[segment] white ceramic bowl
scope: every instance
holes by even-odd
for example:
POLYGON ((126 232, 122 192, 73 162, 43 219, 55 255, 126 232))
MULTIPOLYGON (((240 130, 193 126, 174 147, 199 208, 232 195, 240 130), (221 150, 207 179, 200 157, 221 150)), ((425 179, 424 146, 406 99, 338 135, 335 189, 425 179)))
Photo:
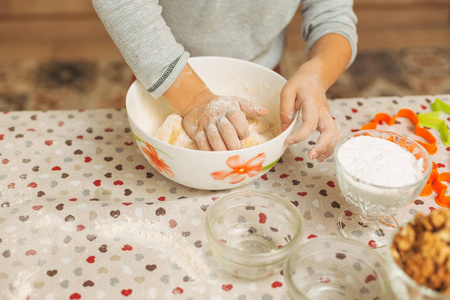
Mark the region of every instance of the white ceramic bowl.
MULTIPOLYGON (((149 163, 162 175, 180 184, 197 189, 217 190, 233 188, 250 183, 264 174, 275 164, 287 148, 286 138, 292 132, 295 122, 286 130, 276 137, 262 144, 248 148, 230 151, 205 151, 193 150, 174 146, 152 137, 168 115, 175 112, 164 98, 154 99, 145 89, 139 81, 135 81, 129 89, 126 98, 126 106, 129 122, 139 148, 149 163), (213 173, 220 175, 213 177, 213 173)), ((221 57, 197 57, 189 59, 189 63, 207 85, 213 93, 220 95, 230 95, 242 97, 256 102, 270 110, 269 117, 273 118, 275 126, 280 126, 279 113, 279 98, 280 92, 286 82, 284 78, 275 72, 260 65, 243 60, 221 57)))

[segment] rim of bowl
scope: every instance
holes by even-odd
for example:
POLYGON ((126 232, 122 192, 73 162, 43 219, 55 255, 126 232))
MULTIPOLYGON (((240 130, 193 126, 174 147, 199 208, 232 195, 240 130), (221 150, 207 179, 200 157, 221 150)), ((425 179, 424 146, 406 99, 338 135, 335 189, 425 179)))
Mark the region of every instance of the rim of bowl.
POLYGON ((404 226, 410 222, 406 222, 401 226, 391 235, 386 250, 386 263, 388 269, 393 268, 402 277, 398 279, 406 281, 408 285, 414 287, 426 296, 431 297, 438 299, 449 299, 449 296, 438 292, 424 285, 419 284, 412 278, 407 274, 405 272, 395 261, 392 256, 391 249, 395 235, 400 231, 400 228, 404 226))
MULTIPOLYGON (((391 288, 390 286, 389 275, 386 262, 382 255, 381 255, 374 250, 363 244, 355 240, 345 238, 336 236, 321 236, 308 240, 297 247, 297 251, 287 257, 283 269, 283 273, 288 283, 288 286, 291 286, 296 294, 295 296, 299 296, 299 295, 305 299, 307 299, 305 295, 300 291, 298 290, 297 286, 293 281, 290 275, 290 265, 291 261, 299 256, 299 251, 306 245, 312 243, 316 243, 322 241, 335 241, 344 242, 352 245, 357 248, 367 250, 367 252, 376 257, 379 261, 383 270, 385 271, 386 278, 384 278, 385 283, 384 285, 385 289, 380 299, 385 299, 385 297, 389 295, 391 288)), ((371 265, 372 269, 376 270, 376 268, 371 265)), ((364 259, 363 262, 367 263, 364 259)), ((305 256, 301 256, 302 259, 305 256)))
POLYGON ((377 188, 388 189, 406 189, 412 187, 416 185, 420 182, 428 180, 431 173, 432 167, 432 162, 431 157, 425 148, 412 139, 391 131, 379 130, 373 129, 375 130, 361 130, 348 134, 340 139, 334 150, 334 158, 336 163, 341 170, 347 175, 354 179, 359 179, 358 183, 369 185, 377 188), (371 183, 361 179, 354 175, 349 172, 343 167, 338 158, 338 154, 341 146, 354 135, 359 134, 368 133, 372 132, 385 133, 400 137, 412 143, 417 147, 421 149, 425 154, 425 156, 429 163, 427 170, 421 174, 425 174, 417 181, 411 184, 404 185, 400 186, 384 186, 371 183))
MULTIPOLYGON (((197 150, 175 146, 156 139, 153 135, 146 133, 150 138, 163 144, 170 148, 179 149, 183 151, 200 153, 207 155, 215 155, 212 153, 227 153, 234 154, 242 152, 243 150, 250 149, 262 148, 266 144, 270 142, 280 138, 283 134, 290 131, 294 127, 297 122, 299 111, 297 111, 294 119, 287 129, 286 129, 272 139, 258 145, 246 148, 235 150, 206 151, 201 150, 197 150)), ((188 62, 192 60, 207 60, 205 59, 215 60, 234 61, 249 65, 264 71, 269 71, 276 77, 282 79, 286 83, 287 81, 284 77, 272 70, 266 67, 256 63, 248 61, 235 58, 215 56, 199 56, 189 58, 188 62)), ((133 86, 137 85, 138 79, 136 79, 131 85, 128 89, 126 95, 126 110, 128 115, 128 119, 140 130, 145 133, 146 132, 141 125, 136 122, 132 119, 128 109, 131 97, 130 94, 133 86)))
POLYGON ((205 230, 208 240, 227 252, 237 255, 251 257, 256 260, 260 260, 280 256, 281 259, 285 252, 290 252, 292 248, 296 246, 301 238, 303 231, 303 220, 299 212, 290 201, 270 192, 257 192, 237 191, 224 196, 208 208, 204 223, 205 230), (298 221, 298 225, 295 229, 296 233, 290 241, 284 247, 275 249, 274 251, 263 253, 250 253, 241 251, 235 248, 230 247, 226 244, 220 241, 212 231, 210 225, 212 210, 217 204, 240 194, 261 194, 276 199, 277 202, 281 202, 285 208, 291 212, 298 221))

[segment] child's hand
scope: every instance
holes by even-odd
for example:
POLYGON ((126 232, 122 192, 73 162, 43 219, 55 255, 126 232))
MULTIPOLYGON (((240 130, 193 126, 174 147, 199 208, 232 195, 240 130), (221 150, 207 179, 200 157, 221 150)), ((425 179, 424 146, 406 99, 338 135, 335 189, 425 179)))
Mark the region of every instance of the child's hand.
POLYGON ((323 36, 314 43, 309 52, 307 61, 301 65, 295 74, 286 84, 281 93, 281 102, 280 111, 281 125, 283 130, 287 128, 294 118, 297 110, 301 110, 303 124, 298 131, 290 135, 286 140, 288 144, 293 144, 306 139, 315 129, 321 133, 315 145, 308 153, 309 159, 316 159, 320 162, 322 162, 333 153, 335 147, 341 137, 339 128, 330 113, 325 92, 338 78, 346 68, 351 58, 352 50, 348 39, 340 34, 331 33, 323 36))
POLYGON ((281 93, 281 98, 280 117, 282 130, 284 130, 291 124, 295 117, 296 112, 300 110, 302 114, 302 124, 300 128, 289 136, 286 141, 290 145, 301 141, 305 139, 316 130, 320 132, 320 136, 315 145, 308 153, 309 159, 317 159, 321 163, 334 152, 333 151, 341 136, 339 128, 330 113, 325 93, 325 89, 320 79, 315 73, 308 71, 308 68, 301 68, 297 72, 285 85, 281 93))
POLYGON ((249 126, 246 116, 256 117, 267 116, 268 110, 253 102, 238 97, 228 96, 219 96, 211 94, 204 99, 199 99, 188 111, 184 113, 183 125, 188 135, 196 141, 201 150, 212 150, 216 151, 227 150, 235 150, 241 148, 240 140, 246 138, 249 132, 249 126))
POLYGON ((216 151, 241 149, 240 139, 244 139, 249 134, 249 125, 246 116, 259 117, 268 115, 268 110, 253 102, 238 97, 226 96, 220 96, 213 94, 199 76, 198 76, 188 63, 186 65, 171 87, 163 94, 166 99, 176 111, 180 113, 183 118, 183 126, 188 135, 197 142, 200 150, 212 150, 216 151))

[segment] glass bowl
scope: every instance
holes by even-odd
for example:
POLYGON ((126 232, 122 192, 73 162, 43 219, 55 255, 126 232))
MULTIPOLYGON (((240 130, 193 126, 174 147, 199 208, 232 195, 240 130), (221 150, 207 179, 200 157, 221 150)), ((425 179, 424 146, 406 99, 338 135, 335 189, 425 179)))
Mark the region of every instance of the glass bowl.
MULTIPOLYGON (((394 292, 397 297, 397 300, 437 300, 450 299, 450 295, 445 295, 434 290, 424 285, 420 285, 403 270, 395 261, 394 257, 392 253, 392 249, 395 249, 394 242, 394 238, 401 229, 399 229, 392 235, 390 239, 389 244, 386 250, 386 264, 389 271, 389 276, 391 281, 391 285, 395 287, 394 292)), ((424 268, 422 266, 418 268, 424 268)))
POLYGON ((287 259, 284 266, 284 275, 290 299, 357 299, 361 300, 368 299, 385 299, 390 293, 390 288, 388 276, 385 265, 384 258, 372 249, 356 241, 339 237, 326 236, 311 239, 297 248, 287 259))
POLYGON ((413 140, 392 132, 377 130, 364 130, 352 133, 342 138, 334 150, 334 157, 336 176, 340 189, 346 200, 351 206, 343 211, 339 217, 338 227, 343 236, 359 241, 374 248, 379 248, 387 245, 389 241, 387 237, 398 227, 398 223, 392 215, 399 208, 407 205, 417 198, 424 187, 430 175, 433 165, 430 157, 427 151, 419 144, 413 140), (393 143, 414 155, 418 162, 422 167, 422 173, 419 179, 415 183, 399 186, 378 185, 371 182, 367 182, 360 178, 361 174, 352 174, 343 167, 339 158, 339 152, 342 146, 349 140, 361 136, 367 136, 384 139, 393 143))
MULTIPOLYGON (((391 281, 391 285, 395 287, 394 292, 398 300, 445 300, 443 299, 449 300, 450 296, 439 293, 434 290, 422 285, 420 285, 417 283, 400 268, 395 262, 392 256, 388 250, 389 253, 386 256, 387 267, 389 271, 389 276, 391 281)), ((390 250, 390 247, 387 248, 390 250)))
POLYGON ((239 278, 255 279, 269 276, 282 269, 283 264, 288 254, 293 250, 300 239, 302 226, 301 216, 298 210, 287 200, 274 194, 261 192, 235 192, 221 198, 208 208, 205 221, 205 230, 212 252, 222 269, 239 278))

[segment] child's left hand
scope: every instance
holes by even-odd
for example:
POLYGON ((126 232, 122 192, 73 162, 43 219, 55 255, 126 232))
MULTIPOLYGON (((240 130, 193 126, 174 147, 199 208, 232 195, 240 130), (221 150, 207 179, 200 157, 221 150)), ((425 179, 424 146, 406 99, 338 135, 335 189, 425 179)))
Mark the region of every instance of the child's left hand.
POLYGON ((325 93, 325 89, 318 75, 308 70, 307 63, 304 67, 300 67, 296 73, 286 84, 281 92, 281 96, 280 117, 282 130, 284 130, 291 124, 295 117, 296 113, 300 110, 302 114, 302 126, 285 140, 290 145, 297 143, 305 139, 316 130, 321 133, 316 143, 308 153, 309 159, 317 159, 317 161, 322 162, 332 154, 336 145, 341 137, 340 130, 337 124, 331 115, 325 93))

